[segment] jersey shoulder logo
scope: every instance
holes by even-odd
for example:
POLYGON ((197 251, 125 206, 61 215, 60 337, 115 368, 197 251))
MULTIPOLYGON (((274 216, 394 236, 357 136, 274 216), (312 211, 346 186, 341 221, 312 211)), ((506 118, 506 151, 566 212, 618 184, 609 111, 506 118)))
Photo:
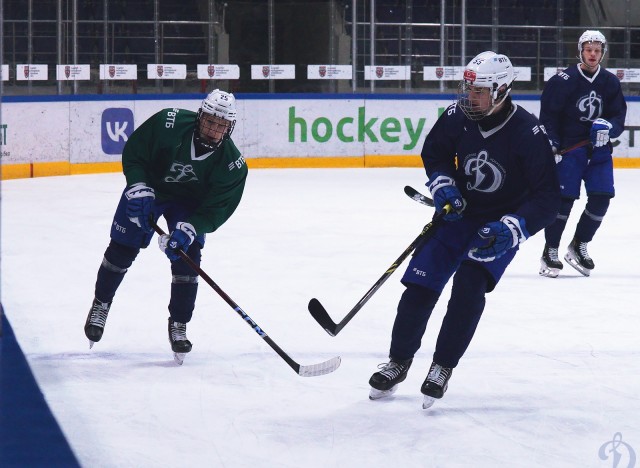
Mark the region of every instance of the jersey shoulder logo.
POLYGON ((537 125, 535 125, 532 129, 532 131, 534 135, 539 133, 541 130, 543 134, 547 135, 546 128, 541 124, 537 125))
POLYGON ((228 166, 229 171, 231 171, 235 169, 236 168, 240 169, 244 164, 245 166, 246 162, 243 156, 241 154, 238 159, 229 163, 228 166))
POLYGON ((505 177, 505 170, 498 162, 490 158, 487 150, 483 150, 475 154, 467 155, 463 160, 465 175, 469 176, 473 178, 473 182, 467 182, 466 186, 467 190, 472 190, 489 193, 497 191, 503 185, 505 177))

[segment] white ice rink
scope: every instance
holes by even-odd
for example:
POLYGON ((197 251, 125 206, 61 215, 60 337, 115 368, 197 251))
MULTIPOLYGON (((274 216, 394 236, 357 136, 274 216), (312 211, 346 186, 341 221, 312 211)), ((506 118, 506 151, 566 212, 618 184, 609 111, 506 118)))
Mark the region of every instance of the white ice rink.
MULTIPOLYGON (((626 467, 632 450, 640 456, 640 219, 638 215, 640 170, 616 170, 616 199, 589 250, 597 266, 589 279, 566 266, 558 280, 538 277, 539 258, 544 241, 542 232, 526 242, 488 302, 476 336, 452 377, 447 394, 428 411, 421 410, 420 386, 427 372, 448 295, 447 288, 435 310, 409 376, 391 400, 368 401, 368 378, 386 358, 396 305, 403 288, 399 282, 405 263, 336 338, 328 336, 306 312, 309 299, 317 296, 337 322, 343 317, 419 233, 434 211, 412 201, 402 193, 406 184, 425 191, 423 169, 252 170, 238 211, 220 231, 208 237, 201 267, 294 359, 305 366, 340 355, 343 363, 332 375, 301 378, 202 280, 194 316, 187 330, 194 347, 181 368, 174 363, 167 338, 167 309, 170 281, 169 262, 154 242, 134 263, 116 296, 102 341, 90 350, 82 329, 92 298, 96 273, 109 239, 109 224, 125 181, 121 173, 2 181, 2 305, 47 400, 83 467, 368 467, 615 467, 611 441, 620 432, 619 467, 626 467)), ((561 248, 563 255, 585 201, 576 202, 561 248)))

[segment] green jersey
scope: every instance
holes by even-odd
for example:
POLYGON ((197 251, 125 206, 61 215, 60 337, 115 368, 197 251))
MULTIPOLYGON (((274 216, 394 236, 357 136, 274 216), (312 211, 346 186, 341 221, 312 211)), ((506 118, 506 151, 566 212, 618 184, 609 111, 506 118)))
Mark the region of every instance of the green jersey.
POLYGON ((197 113, 185 109, 167 108, 153 115, 131 134, 124 148, 122 158, 123 170, 128 185, 142 182, 154 189, 157 202, 170 201, 182 201, 187 204, 197 206, 196 210, 184 221, 192 224, 198 234, 213 232, 218 228, 230 217, 237 207, 242 196, 247 175, 247 166, 243 157, 231 139, 227 137, 215 151, 197 155, 193 139, 197 113))

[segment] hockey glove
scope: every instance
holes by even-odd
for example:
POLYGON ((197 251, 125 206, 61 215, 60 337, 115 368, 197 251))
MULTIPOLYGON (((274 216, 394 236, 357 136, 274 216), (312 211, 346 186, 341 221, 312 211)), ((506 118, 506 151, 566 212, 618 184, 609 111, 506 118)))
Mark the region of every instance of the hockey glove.
POLYGON ((133 185, 126 190, 125 195, 127 199, 126 214, 130 220, 147 233, 152 232, 151 219, 155 205, 155 194, 153 188, 148 187, 145 183, 141 182, 133 185))
POLYGON ((472 259, 482 262, 490 262, 504 255, 508 250, 525 241, 529 236, 525 226, 525 222, 524 218, 513 214, 509 214, 502 217, 500 221, 487 223, 479 229, 478 234, 479 237, 478 242, 479 246, 473 248, 468 252, 468 256, 472 259))
POLYGON ((445 174, 438 172, 434 172, 431 178, 427 185, 435 203, 436 212, 441 212, 446 204, 450 204, 453 209, 449 213, 445 215, 443 219, 447 221, 455 221, 462 218, 462 212, 466 206, 466 201, 462 196, 453 179, 445 174))
POLYGON ((613 127, 611 123, 604 119, 598 118, 593 122, 590 133, 590 138, 592 143, 595 148, 600 147, 606 145, 609 141, 609 131, 613 127))
POLYGON ((190 223, 180 222, 176 224, 176 229, 169 235, 163 235, 158 238, 159 247, 172 262, 180 258, 179 251, 186 252, 196 237, 196 232, 194 227, 190 223))

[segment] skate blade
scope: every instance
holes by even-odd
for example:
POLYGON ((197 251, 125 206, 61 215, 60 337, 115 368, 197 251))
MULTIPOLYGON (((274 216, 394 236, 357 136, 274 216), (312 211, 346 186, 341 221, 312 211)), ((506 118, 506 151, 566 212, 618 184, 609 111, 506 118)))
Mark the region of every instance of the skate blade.
POLYGON ((557 278, 559 275, 560 270, 558 269, 553 268, 541 267, 539 274, 541 276, 553 278, 557 278))
POLYGON ((559 276, 560 269, 558 268, 553 268, 548 266, 544 261, 545 260, 541 260, 540 265, 541 265, 539 273, 539 275, 552 278, 555 278, 559 276))
POLYGON ((183 364, 186 353, 174 353, 174 358, 175 362, 179 365, 181 365, 183 364))
POLYGON ((398 385, 395 385, 395 386, 388 390, 379 390, 372 387, 370 391, 369 398, 371 400, 376 400, 388 397, 392 395, 396 392, 397 388, 398 385))
POLYGON ((424 396, 422 406, 423 409, 429 409, 434 403, 436 399, 432 397, 425 395, 424 396))
POLYGON ((564 258, 566 262, 585 277, 589 277, 590 275, 591 270, 585 268, 581 265, 579 263, 575 257, 574 257, 569 253, 567 253, 564 258))

